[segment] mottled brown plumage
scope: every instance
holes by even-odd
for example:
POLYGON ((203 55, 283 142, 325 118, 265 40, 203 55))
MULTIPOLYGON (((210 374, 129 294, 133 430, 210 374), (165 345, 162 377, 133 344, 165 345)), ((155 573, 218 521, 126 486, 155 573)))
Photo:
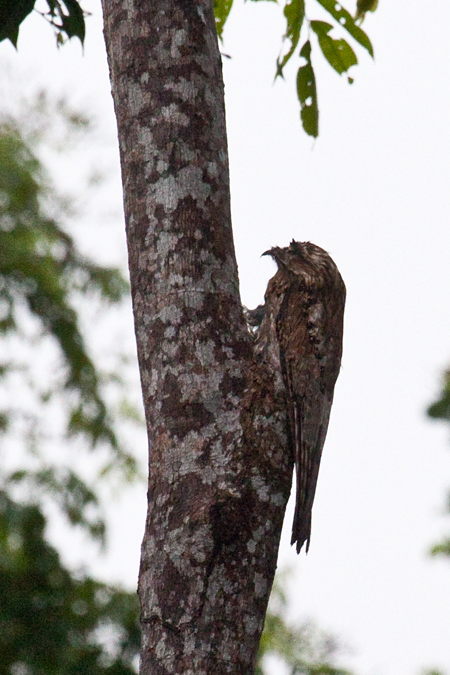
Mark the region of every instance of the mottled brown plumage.
POLYGON ((344 283, 336 265, 325 250, 309 242, 301 243, 293 241, 287 248, 273 248, 264 254, 272 256, 279 269, 269 282, 265 296, 265 313, 257 334, 257 351, 275 373, 277 387, 284 390, 287 397, 290 439, 295 461, 297 481, 296 503, 291 542, 299 553, 305 541, 308 552, 311 529, 311 514, 322 451, 327 431, 335 383, 339 373, 342 353, 343 319, 346 292, 344 283))

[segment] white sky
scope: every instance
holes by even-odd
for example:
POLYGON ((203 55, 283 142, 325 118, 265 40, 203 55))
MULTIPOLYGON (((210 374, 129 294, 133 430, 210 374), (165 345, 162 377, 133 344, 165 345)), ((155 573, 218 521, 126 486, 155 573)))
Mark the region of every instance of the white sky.
MULTIPOLYGON (((291 68, 285 81, 271 85, 282 32, 281 9, 273 3, 243 4, 235 1, 222 50, 233 57, 224 60, 235 237, 244 303, 252 307, 261 302, 274 263, 258 256, 271 245, 286 245, 291 238, 313 241, 330 251, 340 268, 348 288, 343 367, 338 383, 313 514, 313 529, 310 553, 297 559, 287 540, 293 511, 289 511, 279 562, 293 564, 296 571, 291 596, 294 615, 314 618, 320 626, 340 635, 352 650, 342 660, 360 675, 411 675, 433 666, 450 672, 450 561, 428 559, 427 547, 450 531, 450 518, 442 516, 446 488, 450 487, 450 429, 427 421, 423 411, 437 393, 440 373, 450 361, 450 151, 450 52, 449 47, 450 7, 446 0, 409 0, 405 2, 382 0, 376 13, 367 17, 364 26, 375 46, 375 63, 360 49, 352 88, 326 65, 313 45, 321 115, 319 138, 315 143, 301 131, 291 68)), ((94 207, 97 228, 88 217, 81 235, 85 247, 103 260, 124 263, 126 258, 120 213, 121 205, 113 113, 97 2, 85 2, 94 15, 89 21, 84 58, 77 42, 57 51, 50 31, 38 17, 28 19, 21 31, 18 55, 8 42, 0 44, 0 61, 30 89, 40 84, 53 91, 69 93, 70 100, 93 112, 101 121, 98 147, 84 148, 60 182, 69 188, 75 175, 98 165, 111 172, 109 187, 94 207)), ((95 574, 134 586, 136 578, 145 507, 144 489, 112 504, 113 526, 109 557, 90 561, 95 574)), ((309 0, 309 18, 326 18, 318 6, 309 0)))

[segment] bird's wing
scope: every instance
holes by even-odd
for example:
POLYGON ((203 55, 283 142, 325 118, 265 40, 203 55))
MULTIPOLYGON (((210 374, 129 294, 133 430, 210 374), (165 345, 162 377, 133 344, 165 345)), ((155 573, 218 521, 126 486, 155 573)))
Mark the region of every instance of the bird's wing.
POLYGON ((330 317, 316 297, 313 301, 300 287, 292 286, 287 290, 278 316, 277 329, 280 348, 280 359, 288 400, 290 434, 296 469, 296 505, 293 526, 291 544, 296 542, 298 553, 305 542, 308 552, 311 527, 311 513, 316 487, 322 451, 327 431, 333 395, 334 384, 339 371, 340 355, 336 353, 336 348, 330 341, 333 332, 330 328, 330 317))

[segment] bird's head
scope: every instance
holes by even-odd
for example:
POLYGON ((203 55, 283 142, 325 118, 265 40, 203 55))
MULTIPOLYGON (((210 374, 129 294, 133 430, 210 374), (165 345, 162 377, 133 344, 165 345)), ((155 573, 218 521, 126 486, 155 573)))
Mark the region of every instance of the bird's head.
POLYGON ((336 265, 332 259, 326 251, 320 247, 310 242, 297 242, 293 239, 289 246, 283 248, 277 247, 272 248, 262 254, 271 256, 277 264, 279 270, 292 274, 300 278, 308 286, 320 287, 334 283, 338 280, 343 283, 336 265))

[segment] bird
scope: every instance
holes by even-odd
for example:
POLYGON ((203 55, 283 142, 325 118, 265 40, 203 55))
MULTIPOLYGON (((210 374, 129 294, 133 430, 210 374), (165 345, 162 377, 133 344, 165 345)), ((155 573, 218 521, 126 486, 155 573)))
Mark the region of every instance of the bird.
POLYGON ((294 458, 296 474, 296 499, 291 541, 299 554, 305 542, 308 553, 311 534, 311 515, 322 452, 327 432, 335 385, 341 366, 344 314, 346 287, 335 263, 326 251, 313 243, 292 241, 286 248, 274 247, 262 254, 271 256, 277 265, 277 272, 268 282, 264 305, 258 308, 256 314, 249 313, 253 321, 263 317, 256 332, 256 352, 273 372, 279 388, 284 390, 287 412, 288 442, 294 458))

